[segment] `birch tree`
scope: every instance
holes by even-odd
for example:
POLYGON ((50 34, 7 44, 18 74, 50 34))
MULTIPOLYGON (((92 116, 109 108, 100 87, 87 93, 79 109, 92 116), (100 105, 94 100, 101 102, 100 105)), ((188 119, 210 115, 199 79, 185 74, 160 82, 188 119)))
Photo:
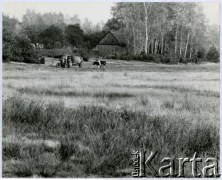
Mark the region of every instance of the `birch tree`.
POLYGON ((153 3, 147 2, 131 3, 116 3, 112 10, 114 18, 119 19, 123 25, 122 29, 125 33, 127 38, 128 44, 132 49, 133 54, 137 54, 144 50, 145 54, 151 54, 155 56, 157 54, 174 55, 172 58, 178 61, 180 56, 185 59, 189 56, 190 60, 197 51, 197 45, 200 44, 200 37, 203 37, 206 33, 202 30, 205 24, 206 24, 204 15, 201 13, 200 6, 195 3, 153 3))

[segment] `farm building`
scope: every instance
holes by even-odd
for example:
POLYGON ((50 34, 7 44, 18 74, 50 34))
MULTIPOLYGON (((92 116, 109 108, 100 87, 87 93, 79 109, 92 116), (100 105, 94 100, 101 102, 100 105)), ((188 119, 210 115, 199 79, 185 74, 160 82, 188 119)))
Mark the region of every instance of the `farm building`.
POLYGON ((95 49, 97 49, 99 54, 103 56, 108 56, 118 54, 125 54, 127 52, 127 48, 125 39, 124 34, 120 32, 110 31, 105 35, 105 36, 99 43, 96 47, 95 49))

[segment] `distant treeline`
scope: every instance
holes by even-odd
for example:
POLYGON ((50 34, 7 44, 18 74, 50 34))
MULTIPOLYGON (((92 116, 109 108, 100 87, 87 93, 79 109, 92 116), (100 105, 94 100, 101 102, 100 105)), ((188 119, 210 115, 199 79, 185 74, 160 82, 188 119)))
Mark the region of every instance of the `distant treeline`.
POLYGON ((60 52, 69 52, 75 49, 85 49, 85 53, 93 49, 109 30, 124 31, 129 54, 120 55, 116 54, 113 58, 117 58, 129 60, 133 59, 142 60, 145 56, 154 60, 157 56, 171 63, 179 62, 197 58, 200 60, 219 61, 219 26, 209 26, 204 15, 200 5, 197 3, 153 3, 141 2, 139 3, 116 3, 112 8, 113 17, 105 23, 101 22, 95 25, 90 20, 85 19, 82 23, 77 14, 72 17, 65 16, 61 13, 48 13, 42 14, 29 10, 23 16, 22 21, 3 15, 3 61, 38 62, 37 58, 37 54, 53 56, 51 53, 56 52, 51 49, 61 49, 60 52), (39 53, 42 48, 44 49, 39 53))
MULTIPOLYGON (((98 43, 108 30, 101 29, 99 25, 93 26, 91 22, 87 20, 83 23, 83 27, 88 26, 84 32, 80 25, 76 19, 76 24, 66 24, 62 14, 50 13, 45 14, 41 15, 36 13, 33 11, 27 10, 27 13, 23 16, 23 20, 20 22, 19 20, 3 15, 3 61, 13 61, 30 62, 34 62, 37 57, 36 52, 43 48, 43 52, 52 52, 46 50, 55 49, 68 49, 72 48, 91 49, 98 43)), ((70 22, 74 22, 74 18, 70 18, 73 20, 70 22)))

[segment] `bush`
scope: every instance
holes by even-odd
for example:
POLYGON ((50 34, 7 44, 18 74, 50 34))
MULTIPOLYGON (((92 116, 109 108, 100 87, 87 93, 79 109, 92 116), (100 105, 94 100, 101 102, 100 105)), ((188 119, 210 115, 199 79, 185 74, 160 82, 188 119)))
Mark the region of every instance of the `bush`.
POLYGON ((162 55, 158 54, 156 54, 154 62, 157 63, 161 63, 162 57, 162 55))
POLYGON ((206 56, 207 60, 213 62, 219 62, 219 55, 220 57, 219 52, 216 48, 217 47, 212 46, 209 50, 206 56))
POLYGON ((89 60, 89 56, 93 55, 91 54, 93 53, 89 50, 85 48, 79 48, 77 49, 75 54, 79 55, 79 56, 83 57, 84 62, 85 61, 88 61, 89 60))
POLYGON ((152 55, 143 55, 142 58, 143 61, 150 62, 155 62, 155 57, 152 55))
POLYGON ((40 60, 40 64, 45 64, 45 57, 41 57, 40 60))
POLYGON ((156 54, 155 57, 151 54, 138 54, 134 55, 130 54, 123 54, 119 55, 110 55, 106 57, 109 59, 115 59, 126 60, 130 61, 131 60, 135 60, 147 62, 162 63, 172 63, 170 58, 168 56, 164 56, 159 54, 156 54))
POLYGON ((12 46, 12 41, 13 37, 11 36, 13 36, 11 32, 7 31, 4 27, 3 29, 3 43, 2 41, 3 49, 3 62, 7 62, 11 60, 12 56, 11 54, 12 50, 11 44, 12 46))
POLYGON ((169 57, 163 56, 161 56, 161 63, 169 64, 171 62, 169 57))
POLYGON ((198 50, 197 54, 197 58, 201 59, 205 58, 206 50, 203 48, 202 48, 198 50))
POLYGON ((128 54, 123 54, 121 55, 120 55, 118 59, 125 60, 132 60, 133 59, 132 56, 131 56, 128 54))
MULTIPOLYGON (((31 45, 31 43, 30 39, 26 36, 22 34, 20 35, 15 35, 11 34, 11 40, 10 42, 6 41, 3 42, 3 57, 4 61, 26 62, 27 63, 39 63, 37 54, 36 54, 31 45)), ((4 34, 7 35, 7 33, 4 34)))

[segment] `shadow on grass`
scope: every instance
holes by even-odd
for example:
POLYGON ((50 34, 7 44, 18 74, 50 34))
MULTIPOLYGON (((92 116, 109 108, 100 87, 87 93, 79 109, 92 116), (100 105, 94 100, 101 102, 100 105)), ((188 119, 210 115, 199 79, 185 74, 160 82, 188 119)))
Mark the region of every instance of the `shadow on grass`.
POLYGON ((184 87, 180 87, 171 85, 123 85, 115 84, 112 86, 117 87, 131 88, 146 89, 150 88, 153 89, 161 89, 165 90, 164 89, 172 91, 175 91, 183 93, 191 92, 196 93, 196 95, 200 96, 215 97, 220 97, 220 93, 216 92, 209 91, 205 90, 201 90, 200 92, 200 90, 192 89, 184 87))
POLYGON ((27 88, 21 88, 17 90, 21 93, 34 94, 39 94, 59 96, 66 96, 83 97, 88 97, 105 98, 112 98, 110 99, 119 98, 125 98, 136 97, 134 96, 136 95, 125 92, 124 93, 118 92, 95 92, 89 93, 91 92, 83 92, 85 91, 79 92, 74 90, 70 91, 58 91, 45 89, 27 88))

